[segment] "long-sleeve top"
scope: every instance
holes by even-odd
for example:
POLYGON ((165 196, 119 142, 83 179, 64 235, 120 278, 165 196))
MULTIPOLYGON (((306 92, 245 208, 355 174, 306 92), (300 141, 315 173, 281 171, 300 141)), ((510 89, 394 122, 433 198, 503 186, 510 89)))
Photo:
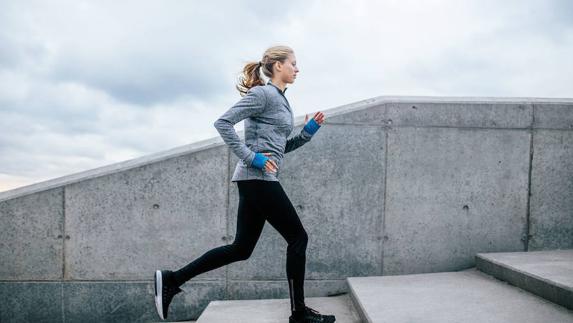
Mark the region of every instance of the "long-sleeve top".
POLYGON ((225 142, 239 159, 236 165, 231 181, 235 182, 240 180, 259 179, 271 181, 278 181, 278 177, 281 170, 282 161, 285 154, 298 148, 311 140, 313 135, 304 129, 292 138, 288 138, 294 127, 294 116, 288 101, 285 96, 283 91, 269 80, 266 85, 261 85, 250 88, 244 96, 213 123, 215 127, 225 142), (276 162, 278 169, 276 173, 256 168, 251 165, 256 152, 269 152, 273 155, 268 157, 276 162), (245 142, 241 141, 233 126, 244 118, 245 142))

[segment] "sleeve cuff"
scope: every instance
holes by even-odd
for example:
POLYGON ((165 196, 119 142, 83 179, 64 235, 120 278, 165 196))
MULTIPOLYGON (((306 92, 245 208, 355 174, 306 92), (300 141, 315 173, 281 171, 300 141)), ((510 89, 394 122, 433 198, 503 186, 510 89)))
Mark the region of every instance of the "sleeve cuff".
POLYGON ((268 157, 267 157, 261 153, 256 153, 251 165, 252 166, 258 169, 263 169, 265 164, 268 159, 268 157))
POLYGON ((313 135, 317 132, 320 127, 320 125, 312 118, 304 127, 303 129, 309 134, 312 136, 313 135))

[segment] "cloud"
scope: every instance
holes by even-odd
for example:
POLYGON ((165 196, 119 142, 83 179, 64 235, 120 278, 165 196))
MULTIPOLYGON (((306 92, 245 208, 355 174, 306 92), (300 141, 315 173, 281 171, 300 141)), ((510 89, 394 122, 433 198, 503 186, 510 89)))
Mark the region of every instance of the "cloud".
POLYGON ((573 64, 570 58, 573 48, 573 3, 567 0, 494 1, 410 0, 364 1, 213 1, 69 1, 0 1, 0 170, 0 191, 168 149, 218 135, 212 122, 241 97, 234 87, 236 77, 246 62, 260 59, 266 47, 285 43, 295 50, 300 72, 295 84, 289 85, 287 97, 297 116, 380 95, 402 95, 572 97, 573 64))
POLYGON ((6 55, 1 60, 4 66, 20 68, 45 78, 52 82, 78 82, 103 91, 120 100, 145 106, 153 103, 166 102, 182 95, 208 96, 216 94, 220 89, 219 76, 228 71, 227 64, 219 64, 227 59, 229 49, 245 47, 243 34, 253 36, 281 22, 280 18, 287 10, 273 10, 272 3, 248 2, 168 2, 122 1, 118 2, 66 1, 57 6, 53 3, 37 2, 32 6, 27 2, 14 2, 4 13, 13 23, 5 27, 2 38, 6 55), (32 65, 45 67, 40 69, 32 65))

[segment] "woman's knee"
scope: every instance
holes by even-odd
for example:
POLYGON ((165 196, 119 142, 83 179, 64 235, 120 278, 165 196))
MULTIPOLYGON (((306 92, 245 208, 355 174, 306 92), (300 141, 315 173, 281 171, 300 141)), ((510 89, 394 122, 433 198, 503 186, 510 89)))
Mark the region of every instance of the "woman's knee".
POLYGON ((253 247, 234 243, 230 245, 233 247, 233 253, 236 259, 239 260, 247 260, 251 255, 254 249, 253 247))

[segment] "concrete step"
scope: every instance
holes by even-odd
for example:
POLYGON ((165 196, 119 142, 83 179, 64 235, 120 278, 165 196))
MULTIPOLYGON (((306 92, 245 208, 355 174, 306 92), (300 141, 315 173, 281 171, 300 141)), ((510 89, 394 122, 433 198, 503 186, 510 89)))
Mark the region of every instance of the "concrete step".
POLYGON ((570 309, 573 309, 573 249, 566 250, 537 251, 523 252, 478 253, 476 256, 476 267, 480 270, 495 277, 570 309))
MULTIPOLYGON (((211 301, 199 317, 196 323, 226 323, 230 322, 237 323, 288 323, 290 314, 290 299, 237 300, 215 301, 211 301)), ((329 297, 306 297, 305 300, 306 305, 324 314, 332 314, 336 316, 336 323, 360 323, 359 317, 353 306, 348 294, 329 297)))
POLYGON ((351 299, 355 302, 357 311, 364 321, 380 323, 387 322, 397 323, 416 322, 480 322, 535 323, 559 322, 568 323, 573 322, 573 311, 497 279, 474 268, 463 271, 390 276, 348 277, 348 281, 351 299))

